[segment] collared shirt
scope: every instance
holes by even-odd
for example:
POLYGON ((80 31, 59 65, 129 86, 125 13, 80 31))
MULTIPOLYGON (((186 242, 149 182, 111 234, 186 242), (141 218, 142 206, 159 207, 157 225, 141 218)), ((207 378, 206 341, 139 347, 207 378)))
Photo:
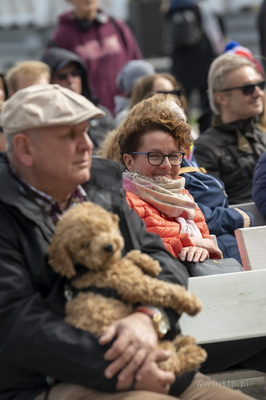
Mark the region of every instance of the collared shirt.
POLYGON ((21 192, 30 196, 49 216, 55 225, 61 217, 62 217, 63 213, 73 206, 86 200, 86 192, 79 184, 76 188, 71 194, 68 204, 67 208, 64 210, 61 209, 58 202, 49 195, 41 191, 30 185, 18 176, 16 172, 9 166, 12 176, 19 182, 21 192))

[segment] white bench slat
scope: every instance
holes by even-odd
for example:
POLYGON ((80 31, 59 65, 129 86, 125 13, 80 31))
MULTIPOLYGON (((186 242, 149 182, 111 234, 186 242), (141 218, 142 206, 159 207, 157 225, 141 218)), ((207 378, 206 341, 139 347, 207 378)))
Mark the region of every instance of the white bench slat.
POLYGON ((242 263, 245 270, 251 270, 266 269, 266 226, 258 226, 256 227, 244 228, 240 228, 235 230, 235 234, 237 241, 242 263))
POLYGON ((184 313, 179 320, 181 328, 183 334, 194 336, 199 344, 218 342, 265 336, 266 334, 266 270, 258 270, 256 271, 245 271, 237 273, 213 275, 191 278, 188 281, 188 288, 190 292, 195 294, 203 303, 203 309, 198 315, 191 317, 184 313))

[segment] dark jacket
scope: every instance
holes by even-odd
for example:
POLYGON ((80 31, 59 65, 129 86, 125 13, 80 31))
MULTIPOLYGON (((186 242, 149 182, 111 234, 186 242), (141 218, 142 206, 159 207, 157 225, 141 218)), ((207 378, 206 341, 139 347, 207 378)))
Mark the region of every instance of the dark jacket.
POLYGON ((142 55, 138 45, 129 27, 122 21, 110 17, 99 9, 95 21, 79 20, 75 17, 73 10, 65 12, 59 16, 58 24, 52 35, 50 43, 71 51, 82 57, 86 64, 93 91, 99 99, 101 103, 114 113, 114 96, 120 93, 115 83, 118 74, 127 61, 134 59, 141 59, 142 55))
MULTIPOLYGON (((116 378, 106 379, 103 374, 107 364, 103 357, 107 347, 99 345, 96 337, 85 331, 76 329, 64 322, 63 279, 47 265, 47 249, 54 231, 54 226, 44 210, 28 197, 20 192, 18 182, 10 176, 5 153, 0 153, 0 178, 1 182, 0 203, 0 338, 0 400, 32 400, 48 387, 46 377, 52 377, 57 380, 86 386, 105 391, 115 391, 116 378)), ((166 251, 160 238, 147 232, 141 219, 127 206, 121 186, 121 166, 109 160, 93 159, 92 178, 84 187, 89 199, 118 214, 120 218, 120 227, 125 239, 125 252, 134 248, 144 251, 159 260, 163 269, 159 279, 186 284, 188 275, 184 265, 176 260, 166 251)), ((166 310, 173 327, 178 318, 175 313, 166 310)), ((183 384, 189 385, 194 373, 183 375, 183 384)), ((174 327, 169 336, 176 331, 174 327)))
POLYGON ((254 168, 260 156, 266 149, 266 135, 256 127, 255 120, 249 119, 226 124, 221 124, 211 127, 201 134, 195 142, 195 149, 194 154, 198 164, 206 169, 209 174, 218 178, 224 182, 226 192, 228 197, 229 204, 237 204, 252 201, 252 184, 254 168))
POLYGON ((107 132, 115 128, 114 118, 108 108, 100 104, 99 103, 98 99, 94 96, 88 77, 87 67, 85 63, 81 58, 71 51, 59 48, 60 47, 53 47, 45 50, 41 60, 49 66, 52 74, 57 71, 59 66, 60 69, 64 67, 59 65, 66 65, 74 61, 78 66, 81 72, 82 90, 82 95, 84 96, 99 108, 105 112, 105 116, 98 118, 94 118, 90 119, 89 135, 92 141, 94 146, 94 150, 98 149, 105 136, 107 132))
POLYGON ((254 171, 253 180, 253 186, 252 193, 253 199, 264 218, 266 219, 266 152, 262 154, 262 155, 259 159, 254 171))
MULTIPOLYGON (((185 187, 194 198, 199 207, 203 213, 210 233, 216 235, 219 247, 222 251, 225 258, 231 257, 237 259, 241 264, 241 259, 236 239, 234 233, 235 230, 243 227, 243 218, 240 213, 233 209, 228 207, 228 201, 223 182, 211 175, 199 171, 187 172, 183 173, 182 169, 190 166, 189 162, 185 159, 184 159, 181 166, 180 175, 185 178, 185 187)), ((253 216, 249 213, 248 213, 251 219, 251 222, 253 226, 253 216)), ((194 166, 199 167, 194 158, 193 162, 194 166)))
POLYGON ((265 73, 266 71, 266 27, 265 23, 266 13, 266 0, 263 0, 260 6, 257 16, 257 27, 259 39, 260 52, 262 57, 262 61, 264 68, 265 73))

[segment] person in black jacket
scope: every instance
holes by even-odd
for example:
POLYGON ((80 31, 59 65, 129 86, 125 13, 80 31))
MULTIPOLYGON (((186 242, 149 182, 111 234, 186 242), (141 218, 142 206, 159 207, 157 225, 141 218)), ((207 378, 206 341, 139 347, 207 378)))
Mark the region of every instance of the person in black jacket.
MULTIPOLYGON (((5 81, 5 75, 4 73, 0 71, 0 104, 6 99, 8 95, 7 90, 6 82, 5 81)), ((3 151, 5 151, 5 147, 6 143, 5 144, 5 139, 1 126, 0 129, 0 152, 3 151)))
POLYGON ((105 136, 108 131, 114 129, 115 125, 114 119, 108 108, 100 104, 98 100, 94 95, 88 78, 89 72, 88 74, 86 63, 76 54, 71 51, 57 47, 50 47, 52 48, 47 48, 42 56, 42 62, 46 63, 51 68, 51 83, 56 83, 62 86, 70 89, 77 93, 82 95, 92 102, 106 114, 100 118, 95 118, 90 120, 89 134, 94 146, 95 151, 100 145, 105 136))
POLYGON ((14 94, 4 105, 1 112, 1 121, 7 140, 7 152, 0 155, 0 176, 2 189, 0 195, 0 364, 0 400, 82 400, 143 400, 169 400, 174 398, 168 392, 185 400, 194 399, 202 400, 206 398, 246 400, 251 398, 242 393, 214 384, 211 379, 196 371, 189 372, 176 379, 172 372, 160 370, 156 361, 167 359, 171 354, 156 349, 157 338, 153 317, 154 313, 169 325, 164 332, 166 338, 170 338, 180 330, 177 323, 179 316, 170 310, 152 310, 147 303, 143 308, 148 313, 136 312, 114 323, 98 338, 86 331, 71 327, 64 320, 64 280, 48 266, 47 251, 58 219, 69 208, 82 201, 90 200, 117 214, 120 219, 120 228, 125 240, 124 254, 132 249, 138 249, 157 259, 162 267, 159 279, 186 285, 188 274, 183 264, 175 259, 166 251, 160 238, 147 232, 141 220, 127 205, 121 185, 121 167, 116 163, 92 157, 92 143, 87 133, 88 119, 102 116, 102 112, 84 97, 58 85, 38 84, 23 89, 14 94))
POLYGON ((263 0, 260 6, 257 17, 257 26, 259 38, 260 51, 262 56, 262 61, 264 68, 265 73, 266 71, 266 28, 265 24, 266 12, 266 0, 263 0))
POLYGON ((208 77, 208 94, 211 108, 215 115, 211 127, 201 134, 195 142, 195 148, 194 155, 199 165, 207 170, 208 174, 215 176, 224 182, 229 204, 238 204, 252 201, 252 187, 253 171, 259 157, 266 149, 266 134, 259 129, 257 122, 264 109, 264 92, 265 82, 263 77, 252 61, 247 58, 237 54, 229 54, 225 53, 217 58, 212 62, 208 77))

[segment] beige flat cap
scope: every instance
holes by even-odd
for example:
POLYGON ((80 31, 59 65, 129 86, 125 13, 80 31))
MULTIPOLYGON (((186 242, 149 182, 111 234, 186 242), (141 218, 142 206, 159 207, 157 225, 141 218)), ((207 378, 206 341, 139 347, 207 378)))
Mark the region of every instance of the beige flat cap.
POLYGON ((20 90, 3 103, 0 115, 0 124, 5 134, 10 134, 22 132, 29 129, 48 126, 69 125, 74 125, 92 118, 98 118, 104 116, 104 112, 83 96, 72 91, 57 84, 36 84, 20 90))

